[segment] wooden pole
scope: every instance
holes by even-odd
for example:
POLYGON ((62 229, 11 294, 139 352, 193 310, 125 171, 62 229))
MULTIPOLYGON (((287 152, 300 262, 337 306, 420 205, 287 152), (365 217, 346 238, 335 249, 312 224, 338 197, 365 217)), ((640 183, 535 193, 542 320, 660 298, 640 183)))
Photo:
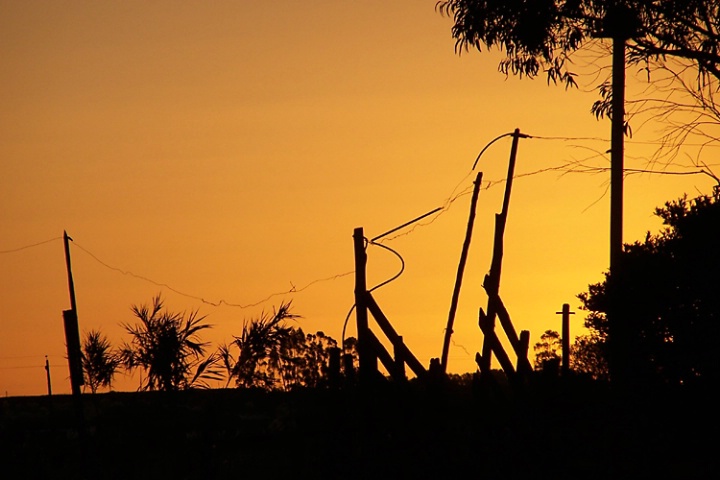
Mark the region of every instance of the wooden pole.
POLYGON ((77 309, 69 246, 70 238, 65 230, 63 234, 65 258, 66 262, 71 309, 63 312, 63 316, 69 365, 70 369, 71 390, 74 396, 78 396, 82 393, 80 387, 84 384, 82 372, 81 349, 80 345, 77 309))
MULTIPOLYGON (((481 307, 479 310, 479 325, 484 335, 484 339, 490 346, 488 356, 494 353, 507 377, 512 379, 516 372, 496 333, 488 321, 489 319, 481 307)), ((490 373, 489 361, 479 355, 476 355, 476 361, 481 372, 481 374, 486 375, 490 373)))
POLYGON ((570 304, 563 304, 561 312, 556 312, 556 314, 562 314, 562 376, 568 376, 570 369, 570 315, 574 314, 574 312, 570 312, 570 304))
POLYGON ((610 253, 610 270, 612 274, 618 268, 622 252, 623 224, 623 192, 624 170, 624 129, 625 107, 625 60, 626 40, 623 35, 618 35, 613 38, 612 71, 612 90, 613 88, 611 131, 611 198, 610 253))
POLYGON ((407 379, 405 368, 405 352, 403 338, 402 336, 398 336, 396 341, 393 344, 393 353, 395 365, 395 371, 393 377, 398 381, 403 381, 407 379))
POLYGON ((426 370, 420 362, 403 342, 402 337, 398 335, 385 315, 382 311, 370 292, 367 292, 365 296, 365 303, 366 307, 375 320, 378 325, 386 336, 391 342, 396 350, 401 354, 404 361, 417 377, 420 378, 426 374, 426 370))
POLYGON ((365 249, 365 240, 363 227, 355 228, 353 235, 355 263, 355 304, 358 340, 359 372, 360 383, 365 384, 369 383, 377 371, 377 357, 373 354, 368 323, 368 313, 366 299, 367 286, 366 273, 367 255, 365 249))
POLYGON ((63 319, 68 360, 71 386, 72 396, 79 396, 81 393, 81 385, 83 385, 82 363, 81 350, 77 318, 74 311, 71 309, 63 311, 63 319))
POLYGON ((69 240, 71 240, 66 231, 64 231, 63 234, 65 256, 68 279, 69 292, 70 296, 71 309, 77 314, 77 310, 75 292, 73 277, 72 273, 70 253, 69 246, 69 240))
MULTIPOLYGON (((496 311, 492 298, 498 296, 501 272, 503 251, 503 237, 506 224, 517 153, 519 138, 528 137, 520 133, 519 128, 513 132, 513 139, 510 156, 503 204, 501 213, 496 215, 494 243, 490 271, 486 277, 483 285, 489 297, 488 308, 485 323, 486 329, 490 331, 494 330, 496 311)), ((485 335, 481 357, 482 363, 481 372, 490 372, 492 350, 492 340, 485 335)))
POLYGON ((50 366, 47 354, 45 357, 45 366, 46 374, 47 386, 48 396, 52 396, 52 388, 51 383, 50 366))
POLYGON ((466 233, 456 276, 456 280, 453 293, 444 339, 441 361, 442 372, 446 373, 447 369, 449 350, 455 317, 467 258, 472 236, 472 232, 476 213, 476 206, 483 175, 480 171, 476 177, 470 206, 470 210, 466 233))
MULTIPOLYGON (((608 289, 611 297, 618 291, 617 283, 621 274, 623 226, 624 139, 625 95, 625 56, 626 38, 623 32, 616 32, 613 38, 613 61, 612 82, 613 86, 611 140, 611 208, 610 231, 610 273, 608 289)), ((625 379, 624 373, 628 366, 628 352, 629 348, 625 324, 620 309, 613 307, 611 301, 611 305, 607 312, 608 324, 609 367, 612 380, 623 383, 625 379)))
POLYGON ((532 371, 532 367, 529 362, 527 358, 527 353, 529 349, 530 337, 530 332, 527 330, 521 330, 518 343, 519 347, 517 362, 517 373, 523 376, 528 375, 532 371))

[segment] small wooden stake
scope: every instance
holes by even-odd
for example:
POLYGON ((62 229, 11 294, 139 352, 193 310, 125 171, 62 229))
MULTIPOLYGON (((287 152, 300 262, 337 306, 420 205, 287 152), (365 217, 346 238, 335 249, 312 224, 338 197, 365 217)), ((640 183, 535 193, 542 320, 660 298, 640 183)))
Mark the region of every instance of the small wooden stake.
POLYGON ((563 315, 562 316, 562 376, 568 376, 570 368, 570 330, 569 321, 570 315, 574 314, 574 312, 570 312, 570 304, 563 304, 562 311, 555 313, 563 315))
POLYGON ((47 384, 48 396, 52 396, 52 388, 51 383, 50 366, 49 361, 47 355, 45 357, 45 364, 46 376, 47 384))

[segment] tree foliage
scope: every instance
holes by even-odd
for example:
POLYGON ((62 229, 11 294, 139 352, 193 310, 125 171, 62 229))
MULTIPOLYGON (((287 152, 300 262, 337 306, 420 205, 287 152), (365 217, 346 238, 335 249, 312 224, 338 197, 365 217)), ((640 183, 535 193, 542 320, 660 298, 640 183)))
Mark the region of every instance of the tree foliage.
POLYGON ((146 390, 154 390, 171 391, 196 387, 208 387, 207 380, 220 380, 219 372, 214 368, 217 359, 214 355, 204 358, 207 343, 200 341, 199 334, 202 330, 212 327, 208 324, 202 323, 205 317, 198 316, 198 312, 194 311, 187 314, 170 312, 165 309, 160 294, 153 299, 152 305, 132 305, 132 311, 139 323, 123 325, 132 338, 129 344, 125 342, 120 352, 123 364, 130 370, 141 368, 146 373, 141 389, 146 390))
POLYGON ((454 19, 452 34, 456 41, 456 51, 497 47, 506 55, 499 65, 500 72, 533 77, 544 71, 549 81, 562 82, 567 86, 575 85, 574 75, 568 68, 570 55, 595 37, 619 35, 628 38, 629 61, 649 66, 668 57, 682 58, 693 63, 700 77, 720 79, 720 0, 453 0, 440 0, 435 7, 442 13, 454 19))
POLYGON ((534 366, 535 370, 558 374, 561 360, 562 339, 560 335, 557 331, 551 330, 546 330, 541 336, 539 341, 534 346, 535 357, 534 366))
POLYGON ((655 210, 666 226, 657 236, 648 233, 644 241, 624 245, 621 275, 589 286, 589 290, 578 296, 589 314, 585 322, 593 334, 594 343, 612 366, 614 359, 622 359, 622 364, 615 367, 622 374, 632 379, 643 381, 661 381, 674 384, 685 383, 701 379, 710 380, 720 378, 720 360, 717 355, 717 342, 720 337, 720 240, 720 191, 711 196, 700 196, 690 200, 686 196, 655 210), (608 331, 607 312, 613 311, 618 317, 617 330, 608 331), (621 353, 615 348, 625 348, 621 353))
POLYGON ((574 373, 587 376, 595 380, 602 380, 604 381, 609 379, 609 371, 605 353, 605 339, 599 336, 595 330, 591 334, 578 336, 571 348, 570 368, 574 373))
MULTIPOLYGON (((287 320, 300 318, 290 312, 290 303, 284 303, 272 314, 264 313, 258 318, 245 322, 240 336, 236 336, 230 344, 222 345, 219 350, 219 356, 227 372, 227 383, 234 382, 237 387, 246 388, 254 387, 269 390, 289 390, 299 387, 325 387, 329 381, 329 367, 331 351, 338 347, 337 341, 321 332, 306 335, 301 328, 296 328, 287 324, 287 320)), ((351 353, 354 343, 350 342, 348 348, 351 353)))
POLYGON ((121 363, 121 359, 117 352, 113 351, 110 343, 106 336, 99 331, 95 330, 91 330, 84 335, 81 352, 83 371, 85 383, 90 389, 92 393, 96 393, 99 387, 111 388, 113 379, 119 368, 121 363))

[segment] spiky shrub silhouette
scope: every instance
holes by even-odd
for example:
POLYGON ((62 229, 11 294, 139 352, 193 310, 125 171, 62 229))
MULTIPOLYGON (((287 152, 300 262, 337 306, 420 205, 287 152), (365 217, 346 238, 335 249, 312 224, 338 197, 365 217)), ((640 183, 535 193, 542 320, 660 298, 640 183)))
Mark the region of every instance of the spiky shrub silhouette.
POLYGON ((111 388, 113 379, 119 368, 121 363, 121 359, 118 353, 112 349, 110 342, 104 334, 97 330, 90 330, 84 335, 81 354, 83 371, 85 383, 94 395, 100 387, 111 388))
POLYGON ((212 326, 203 322, 206 316, 199 316, 197 310, 189 313, 173 313, 166 310, 159 294, 153 298, 152 305, 134 305, 130 308, 138 321, 135 325, 123 324, 124 329, 131 335, 131 341, 124 343, 120 351, 120 357, 123 364, 130 371, 139 368, 146 372, 140 390, 149 390, 173 391, 195 387, 208 388, 208 380, 222 380, 219 370, 215 368, 217 361, 217 356, 213 354, 205 358, 205 352, 208 344, 200 341, 199 333, 212 326))

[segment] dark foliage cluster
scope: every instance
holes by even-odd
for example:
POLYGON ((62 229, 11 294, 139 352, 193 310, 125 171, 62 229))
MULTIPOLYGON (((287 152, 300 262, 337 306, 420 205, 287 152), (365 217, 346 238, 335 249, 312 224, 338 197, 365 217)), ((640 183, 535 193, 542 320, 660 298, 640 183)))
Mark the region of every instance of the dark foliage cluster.
POLYGON ((589 352, 601 353, 618 374, 627 376, 634 381, 682 384, 700 381, 717 381, 720 377, 720 358, 717 353, 717 340, 720 336, 720 233, 720 194, 690 199, 682 198, 655 210, 666 226, 660 234, 652 235, 648 233, 644 241, 625 245, 620 273, 606 276, 605 281, 589 286, 589 290, 578 296, 589 313, 586 322, 592 333, 585 345, 589 352), (608 313, 614 320, 611 325, 608 320, 608 313), (623 363, 613 365, 613 360, 619 360, 623 363))
POLYGON ((720 1, 715 0, 457 0, 443 0, 438 2, 436 8, 454 20, 452 34, 456 41, 456 51, 496 47, 507 55, 498 66, 501 72, 533 77, 545 71, 549 81, 560 82, 568 86, 575 85, 574 75, 568 68, 570 55, 592 39, 599 36, 620 36, 628 39, 629 58, 631 62, 642 63, 647 67, 666 57, 674 57, 690 61, 697 69, 700 78, 720 77, 720 1))
MULTIPOLYGON (((339 359, 340 350, 336 341, 322 332, 311 334, 305 334, 302 329, 287 325, 285 321, 299 318, 290 312, 290 304, 284 304, 271 315, 263 314, 258 318, 245 322, 240 336, 236 336, 230 344, 221 345, 219 349, 219 358, 227 373, 227 384, 234 382, 237 387, 287 391, 299 387, 324 388, 332 381, 330 368, 332 351, 336 350, 339 359)), ((345 346, 347 355, 357 356, 354 339, 349 339, 345 346)))
MULTIPOLYGON (((241 333, 229 344, 222 345, 214 352, 208 352, 209 344, 200 340, 201 331, 212 327, 195 311, 188 314, 169 312, 158 294, 149 305, 132 305, 132 312, 137 322, 123 325, 130 338, 117 349, 113 349, 107 337, 99 331, 91 330, 84 336, 82 357, 85 380, 93 394, 100 388, 111 388, 114 376, 122 368, 131 371, 139 369, 142 373, 141 391, 174 391, 195 388, 209 388, 212 382, 226 380, 226 386, 232 383, 237 387, 287 391, 299 387, 323 387, 340 380, 339 359, 336 363, 337 372, 330 372, 331 356, 336 349, 337 360, 343 352, 348 366, 353 372, 357 362, 356 339, 348 338, 341 353, 336 341, 322 332, 308 334, 286 322, 300 317, 290 312, 290 303, 284 303, 271 315, 265 314, 245 322, 241 333)), ((347 372, 347 380, 352 377, 352 372, 347 372)))

